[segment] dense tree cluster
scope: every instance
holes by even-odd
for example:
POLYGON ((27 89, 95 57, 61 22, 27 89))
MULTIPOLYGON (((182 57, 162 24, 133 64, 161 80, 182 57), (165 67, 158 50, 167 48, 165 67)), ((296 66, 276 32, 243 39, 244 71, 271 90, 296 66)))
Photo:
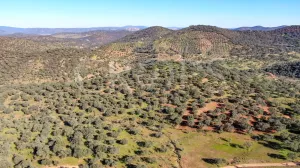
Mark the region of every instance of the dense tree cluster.
MULTIPOLYGON (((85 166, 96 167, 100 165, 114 166, 119 163, 131 167, 139 167, 144 164, 156 164, 161 161, 148 153, 158 153, 162 155, 167 155, 169 150, 175 150, 168 139, 164 144, 156 144, 156 138, 166 139, 163 131, 165 126, 173 126, 189 127, 200 130, 211 128, 215 131, 250 133, 255 130, 271 134, 271 132, 288 131, 287 135, 278 137, 282 142, 283 147, 294 152, 299 152, 300 144, 297 144, 299 137, 300 122, 295 116, 299 115, 300 88, 292 82, 268 79, 251 70, 237 70, 224 68, 222 62, 217 61, 211 64, 204 64, 165 62, 151 63, 145 66, 140 66, 120 74, 112 74, 105 76, 99 76, 81 83, 49 83, 25 85, 1 89, 1 118, 0 126, 1 134, 5 135, 0 141, 2 152, 6 156, 1 158, 1 163, 8 163, 15 166, 32 167, 37 164, 46 165, 59 165, 59 160, 67 157, 80 158, 87 158, 85 166), (281 97, 295 100, 287 103, 283 107, 277 100, 281 97), (132 153, 124 155, 124 151, 127 146, 134 146, 132 153), (208 108, 212 104, 216 107, 208 108)), ((213 163, 220 164, 225 160, 217 160, 213 163)))
POLYGON ((277 64, 266 68, 266 71, 277 75, 285 76, 295 78, 300 78, 300 62, 287 62, 285 63, 277 64))

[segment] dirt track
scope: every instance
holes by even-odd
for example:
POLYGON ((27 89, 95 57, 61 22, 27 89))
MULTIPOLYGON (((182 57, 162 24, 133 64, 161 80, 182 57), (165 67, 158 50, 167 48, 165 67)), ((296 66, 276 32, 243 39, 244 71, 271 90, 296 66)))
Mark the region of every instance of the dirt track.
POLYGON ((65 165, 59 165, 57 166, 47 166, 42 168, 79 168, 79 166, 65 165))
POLYGON ((298 162, 289 162, 285 163, 259 163, 247 164, 243 164, 232 166, 226 166, 222 168, 252 168, 267 167, 293 167, 300 166, 300 163, 298 162))

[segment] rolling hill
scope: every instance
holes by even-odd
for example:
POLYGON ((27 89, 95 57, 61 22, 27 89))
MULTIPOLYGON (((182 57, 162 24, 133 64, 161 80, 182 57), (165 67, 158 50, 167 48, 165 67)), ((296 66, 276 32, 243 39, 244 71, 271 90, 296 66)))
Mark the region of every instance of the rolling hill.
MULTIPOLYGON (((109 43, 132 33, 129 31, 92 31, 94 32, 80 33, 69 33, 57 34, 50 36, 41 36, 31 35, 12 37, 0 37, 1 44, 0 47, 0 59, 1 77, 2 79, 1 84, 5 83, 9 81, 18 82, 42 81, 46 79, 51 80, 62 80, 63 78, 68 79, 74 79, 74 75, 78 70, 82 73, 86 72, 84 69, 86 68, 94 72, 98 70, 92 70, 96 64, 103 64, 103 61, 92 61, 93 55, 90 49, 109 43)), ((96 67, 101 67, 100 65, 96 67)))
POLYGON ((87 48, 90 47, 97 47, 113 42, 130 34, 132 34, 132 31, 123 30, 111 31, 104 31, 100 30, 102 31, 92 31, 80 33, 62 33, 51 35, 50 37, 54 38, 57 40, 62 40, 76 43, 77 45, 78 46, 87 48))
MULTIPOLYGON (((62 33, 49 36, 2 37, 0 38, 1 42, 1 57, 2 75, 6 76, 4 83, 16 77, 12 74, 15 68, 6 71, 10 66, 18 69, 26 74, 32 79, 36 78, 41 79, 43 75, 36 76, 39 72, 44 73, 49 73, 43 78, 54 78, 58 76, 59 72, 65 72, 66 79, 74 79, 74 69, 80 65, 79 59, 84 59, 86 67, 82 67, 82 69, 88 68, 84 75, 102 72, 104 68, 109 72, 109 61, 112 64, 119 63, 113 67, 118 67, 118 71, 132 67, 139 63, 147 62, 153 60, 210 61, 224 59, 230 59, 234 57, 267 60, 272 57, 276 57, 276 59, 283 59, 283 57, 277 58, 276 54, 284 55, 293 52, 299 52, 299 26, 292 26, 270 31, 236 31, 210 26, 192 26, 176 31, 161 27, 151 27, 136 32, 122 31, 95 31, 83 33, 62 33), (47 69, 45 65, 54 57, 57 62, 47 69), (60 65, 59 61, 70 65, 67 70, 60 65), (55 73, 50 69, 56 69, 55 73), (34 71, 35 75, 30 74, 34 71), (21 62, 25 62, 20 66, 21 62), (39 65, 37 69, 37 61, 39 65)), ((18 79, 25 78, 20 76, 18 79)))
POLYGON ((243 56, 262 57, 266 56, 265 53, 285 53, 293 51, 299 51, 298 38, 294 39, 287 35, 291 28, 295 29, 293 37, 299 35, 297 31, 297 27, 287 27, 272 31, 236 31, 209 26, 192 26, 187 28, 176 31, 172 31, 155 27, 150 28, 136 32, 117 41, 111 44, 106 45, 99 49, 104 54, 114 53, 121 56, 141 54, 148 55, 163 55, 167 57, 174 55, 178 56, 182 56, 193 59, 203 59, 220 58, 232 56, 243 56), (286 36, 283 36, 283 32, 287 32, 286 36))

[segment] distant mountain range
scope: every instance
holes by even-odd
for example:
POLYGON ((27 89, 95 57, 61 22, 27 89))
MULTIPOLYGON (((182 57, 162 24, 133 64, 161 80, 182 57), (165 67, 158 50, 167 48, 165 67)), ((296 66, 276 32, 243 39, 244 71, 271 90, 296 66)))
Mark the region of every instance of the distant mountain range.
POLYGON ((247 27, 243 27, 235 28, 232 30, 245 31, 269 31, 278 29, 286 27, 286 25, 281 25, 283 26, 273 27, 267 27, 259 26, 247 27))
POLYGON ((102 30, 109 31, 115 31, 122 30, 133 31, 137 31, 146 28, 145 26, 134 26, 114 27, 103 27, 83 28, 20 28, 14 27, 0 26, 0 35, 22 34, 26 34, 43 35, 50 35, 60 33, 80 33, 85 32, 102 30))
MULTIPOLYGON (((101 30, 106 31, 118 31, 122 30, 131 31, 138 31, 149 27, 145 26, 133 26, 113 27, 102 27, 82 28, 20 28, 16 27, 0 26, 0 35, 10 35, 17 34, 22 35, 20 34, 31 35, 50 35, 62 33, 79 33, 93 31, 97 31, 101 30)), ((229 30, 246 31, 269 31, 274 30, 285 27, 287 26, 270 27, 256 26, 252 27, 245 27, 233 28, 229 30)), ((183 28, 181 27, 166 27, 169 29, 174 30, 179 30, 183 28)))

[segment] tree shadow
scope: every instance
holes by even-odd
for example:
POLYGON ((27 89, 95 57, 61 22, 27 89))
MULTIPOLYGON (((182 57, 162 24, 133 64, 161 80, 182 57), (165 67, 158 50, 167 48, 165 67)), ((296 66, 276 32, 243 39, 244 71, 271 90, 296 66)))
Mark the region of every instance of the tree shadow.
POLYGON ((137 166, 132 164, 126 164, 126 168, 137 168, 137 166))
POLYGON ((203 158, 202 160, 207 163, 212 164, 216 164, 216 160, 212 158, 203 158))
POLYGON ((207 163, 212 164, 219 165, 228 163, 227 162, 225 159, 221 158, 203 158, 202 160, 207 163))
POLYGON ((225 138, 221 137, 220 139, 226 142, 229 142, 229 140, 225 138))
POLYGON ((285 160, 286 159, 283 155, 279 154, 269 153, 267 155, 272 158, 285 160))
POLYGON ((183 121, 179 124, 182 126, 188 126, 188 122, 187 121, 183 121))
POLYGON ((232 143, 229 144, 229 145, 234 148, 243 148, 243 146, 238 144, 232 143))
POLYGON ((265 146, 266 147, 277 150, 282 149, 282 148, 280 144, 276 142, 267 141, 265 142, 259 142, 259 144, 261 144, 265 146))

